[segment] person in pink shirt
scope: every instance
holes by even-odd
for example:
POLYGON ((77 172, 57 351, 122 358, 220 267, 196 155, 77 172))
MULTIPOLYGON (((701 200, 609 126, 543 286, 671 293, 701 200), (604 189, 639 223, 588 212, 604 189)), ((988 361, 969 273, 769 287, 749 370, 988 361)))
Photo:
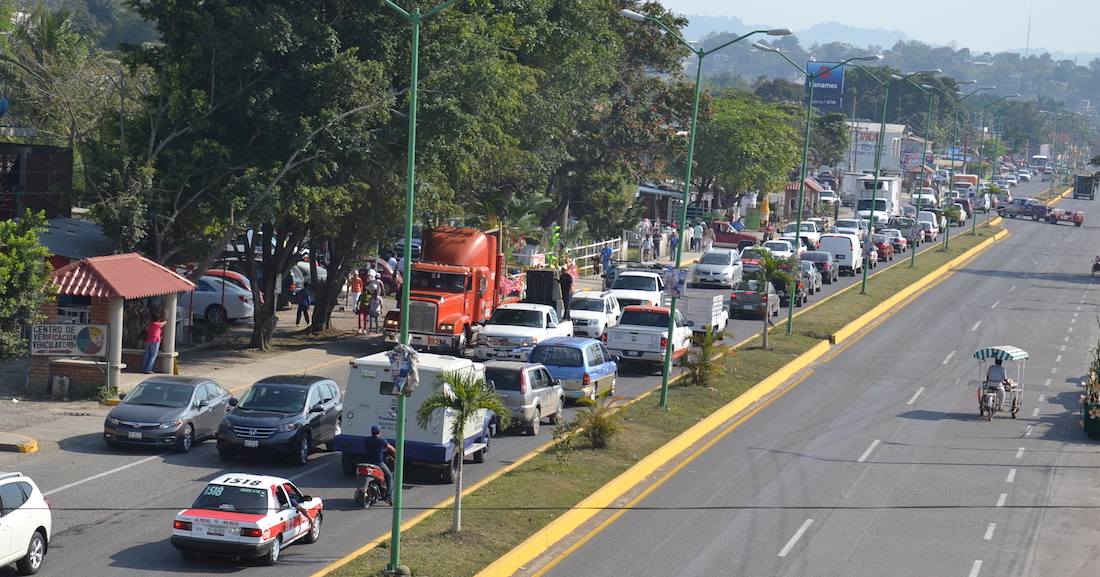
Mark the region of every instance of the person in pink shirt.
POLYGON ((145 350, 142 369, 145 374, 152 374, 155 362, 159 353, 163 330, 166 323, 162 312, 158 312, 153 317, 148 324, 145 330, 145 350))

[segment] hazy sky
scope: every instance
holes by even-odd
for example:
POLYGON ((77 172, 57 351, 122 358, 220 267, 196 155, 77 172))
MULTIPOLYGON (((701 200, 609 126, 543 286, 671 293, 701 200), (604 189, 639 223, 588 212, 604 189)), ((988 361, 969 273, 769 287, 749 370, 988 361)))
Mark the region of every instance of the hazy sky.
MULTIPOLYGON (((928 0, 909 2, 835 0, 830 2, 818 0, 784 0, 774 4, 770 2, 731 2, 727 0, 659 0, 662 5, 677 14, 738 17, 747 25, 761 24, 767 27, 784 27, 799 31, 820 23, 837 22, 854 27, 902 31, 911 39, 935 45, 946 45, 954 41, 958 48, 968 47, 979 53, 1021 50, 1029 44, 1033 55, 1036 48, 1069 53, 1100 53, 1100 37, 1097 33, 1096 0, 1064 0, 1057 2, 1035 2, 1028 0, 969 1, 965 0, 928 0), (1031 21, 1030 43, 1028 37, 1029 16, 1031 21)), ((862 45, 855 39, 836 39, 856 45, 862 45)))

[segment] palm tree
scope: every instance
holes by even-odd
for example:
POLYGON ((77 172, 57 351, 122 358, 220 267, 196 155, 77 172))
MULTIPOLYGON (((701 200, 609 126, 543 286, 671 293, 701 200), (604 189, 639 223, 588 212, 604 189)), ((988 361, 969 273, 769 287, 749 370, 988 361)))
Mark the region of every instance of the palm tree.
MULTIPOLYGON (((791 264, 788 260, 776 257, 766 250, 762 249, 759 269, 749 273, 749 277, 764 283, 775 281, 783 281, 787 286, 790 297, 788 306, 794 306, 794 296, 793 277, 780 266, 791 264)), ((762 316, 764 323, 764 328, 762 337, 763 347, 768 349, 769 325, 775 326, 769 315, 770 305, 762 301, 763 309, 762 316)), ((763 290, 767 292, 766 286, 763 290)))
POLYGON ((417 412, 416 419, 419 426, 426 429, 432 420, 432 416, 437 410, 450 412, 451 416, 451 429, 449 433, 458 461, 457 474, 455 480, 455 499, 452 531, 457 533, 461 530, 462 455, 465 438, 464 432, 468 424, 482 417, 482 410, 488 410, 496 415, 501 429, 507 427, 511 420, 510 412, 492 387, 486 383, 482 374, 475 373, 471 370, 464 371, 449 371, 440 374, 433 392, 423 403, 417 412))
POLYGON ((949 250, 950 230, 951 223, 956 220, 961 216, 961 207, 953 202, 949 202, 942 212, 947 224, 944 239, 944 245, 942 250, 949 250))

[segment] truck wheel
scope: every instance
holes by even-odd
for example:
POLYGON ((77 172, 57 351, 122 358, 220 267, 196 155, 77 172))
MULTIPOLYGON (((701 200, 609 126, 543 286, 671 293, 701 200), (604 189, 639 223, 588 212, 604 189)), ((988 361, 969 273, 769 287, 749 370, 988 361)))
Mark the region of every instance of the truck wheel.
POLYGON ((554 414, 549 417, 550 424, 556 425, 562 422, 563 414, 563 409, 565 401, 563 397, 559 397, 558 402, 558 406, 557 410, 554 414))
POLYGON ((1038 214, 1033 214, 1032 217, 1033 221, 1038 221, 1040 217, 1039 216, 1038 214))
POLYGON ((541 418, 541 412, 540 407, 536 406, 534 410, 533 420, 529 426, 525 427, 525 431, 527 435, 534 436, 538 434, 541 418))
POLYGON ((485 446, 476 452, 473 457, 474 463, 484 463, 489 452, 490 446, 490 437, 488 430, 486 430, 483 435, 485 446))
POLYGON ((448 467, 444 468, 442 471, 442 479, 445 484, 454 484, 457 478, 459 466, 463 457, 460 452, 454 455, 448 467))
POLYGON ((455 356, 464 356, 467 345, 467 341, 466 332, 464 328, 460 333, 456 341, 456 343, 453 353, 454 351, 455 356))

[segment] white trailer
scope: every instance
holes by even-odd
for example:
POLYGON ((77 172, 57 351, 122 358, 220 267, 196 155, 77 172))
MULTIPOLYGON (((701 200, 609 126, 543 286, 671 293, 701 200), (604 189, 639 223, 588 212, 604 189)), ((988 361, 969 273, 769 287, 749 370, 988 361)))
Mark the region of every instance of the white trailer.
MULTIPOLYGON (((406 465, 417 465, 439 469, 444 482, 453 484, 461 458, 469 456, 477 463, 484 462, 496 424, 493 414, 483 409, 464 429, 464 445, 459 451, 451 441, 452 411, 436 410, 427 429, 416 423, 416 414, 422 404, 434 391, 440 375, 447 372, 470 373, 484 379, 484 365, 465 359, 447 355, 419 353, 419 385, 407 396, 406 409, 404 460, 406 465)), ((363 440, 371 435, 371 427, 376 424, 381 427, 383 436, 393 444, 396 438, 398 396, 394 392, 390 360, 386 353, 378 353, 349 361, 350 368, 345 395, 341 434, 334 439, 334 449, 342 453, 342 467, 345 474, 353 474, 355 467, 363 458, 363 440)))
MULTIPOLYGON (((725 329, 729 318, 729 313, 726 306, 727 296, 719 294, 710 296, 696 295, 687 295, 677 300, 677 308, 681 313, 694 334, 705 334, 709 326, 714 331, 720 331, 725 329)), ((669 299, 666 299, 666 307, 669 299)))
POLYGON ((858 218, 865 219, 872 222, 874 226, 884 226, 892 217, 900 215, 902 181, 901 177, 893 176, 879 176, 876 183, 875 175, 865 175, 859 178, 857 189, 856 214, 858 218))

